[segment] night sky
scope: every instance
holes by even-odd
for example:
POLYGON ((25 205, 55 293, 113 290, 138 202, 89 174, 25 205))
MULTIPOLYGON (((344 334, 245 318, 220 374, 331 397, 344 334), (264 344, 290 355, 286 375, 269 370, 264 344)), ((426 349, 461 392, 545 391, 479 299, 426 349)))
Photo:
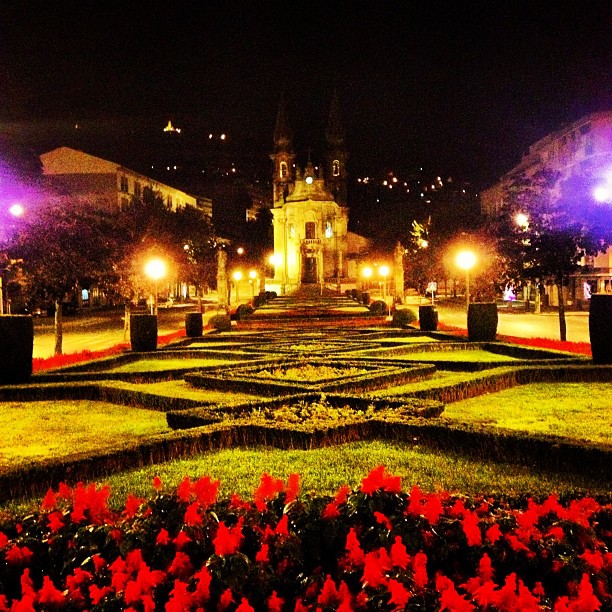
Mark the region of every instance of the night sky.
POLYGON ((485 186, 517 163, 524 149, 542 136, 592 111, 612 109, 612 1, 580 0, 573 2, 508 1, 352 2, 141 2, 133 1, 28 2, 3 2, 0 11, 0 127, 59 121, 146 121, 157 131, 170 117, 185 130, 223 131, 269 154, 280 95, 284 92, 297 146, 317 146, 326 122, 332 91, 338 90, 354 176, 390 167, 399 172, 420 165, 485 186))

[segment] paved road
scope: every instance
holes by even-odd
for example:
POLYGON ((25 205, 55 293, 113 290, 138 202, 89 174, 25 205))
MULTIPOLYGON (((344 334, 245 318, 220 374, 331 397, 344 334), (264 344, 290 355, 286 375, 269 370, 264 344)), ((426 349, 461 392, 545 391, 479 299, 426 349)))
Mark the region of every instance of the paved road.
MULTIPOLYGON (((521 312, 517 309, 509 311, 501 307, 498 311, 498 333, 501 335, 530 338, 544 338, 556 340, 560 339, 558 312, 549 312, 538 314, 521 312)), ((571 311, 566 313, 567 335, 567 341, 574 342, 589 342, 588 317, 588 312, 584 311, 578 312, 571 311)), ((464 307, 448 306, 439 301, 436 305, 439 313, 439 321, 445 325, 467 329, 467 315, 464 307)))
MULTIPOLYGON (((72 317, 68 316, 64 317, 63 334, 63 354, 77 353, 85 350, 96 351, 103 350, 124 343, 123 320, 123 310, 114 310, 105 312, 85 313, 72 317)), ((45 358, 53 356, 55 344, 54 333, 54 322, 53 317, 35 318, 34 327, 34 343, 33 358, 45 358)), ((179 307, 159 310, 158 321, 158 334, 162 336, 185 328, 185 313, 195 310, 194 306, 189 308, 179 307)))

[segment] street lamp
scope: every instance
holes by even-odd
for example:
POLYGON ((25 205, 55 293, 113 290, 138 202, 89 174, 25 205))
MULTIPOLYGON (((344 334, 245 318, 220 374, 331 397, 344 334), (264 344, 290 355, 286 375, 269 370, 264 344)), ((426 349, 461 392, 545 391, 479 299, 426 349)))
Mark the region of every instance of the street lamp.
POLYGON ((144 270, 146 275, 154 281, 154 292, 151 307, 151 314, 158 315, 157 285, 158 281, 165 276, 167 271, 165 262, 158 258, 154 258, 146 263, 144 270))
POLYGON ((466 276, 466 310, 469 309, 470 297, 469 276, 469 272, 472 267, 476 264, 476 255, 471 251, 464 250, 458 253, 456 259, 456 263, 461 269, 465 270, 466 276))
POLYGON ((381 265, 379 268, 379 275, 383 278, 382 285, 382 294, 383 300, 387 301, 386 300, 386 286, 387 278, 390 272, 390 270, 389 266, 385 265, 381 265))
POLYGON ((256 270, 250 270, 249 273, 249 282, 251 286, 252 297, 256 296, 255 295, 255 286, 258 275, 256 270))
MULTIPOLYGON (((9 207, 8 211, 10 215, 17 219, 21 217, 25 214, 25 210, 23 206, 19 203, 14 203, 9 207)), ((4 302, 3 281, 2 274, 4 270, 0 269, 0 315, 5 315, 4 302)), ((7 302, 7 310, 10 315, 10 302, 7 302)), ((0 232, 0 242, 3 237, 0 232)))
POLYGON ((234 281, 236 290, 236 303, 238 303, 239 297, 239 282, 242 278, 242 272, 239 270, 237 270, 233 272, 232 277, 234 281))

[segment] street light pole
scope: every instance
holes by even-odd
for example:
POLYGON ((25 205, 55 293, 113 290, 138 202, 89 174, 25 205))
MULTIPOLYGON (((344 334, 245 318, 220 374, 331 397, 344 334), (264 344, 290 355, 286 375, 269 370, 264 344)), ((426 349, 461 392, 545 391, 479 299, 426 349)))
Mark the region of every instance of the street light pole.
POLYGON ((145 267, 145 274, 151 278, 154 282, 154 290, 153 299, 151 305, 151 315, 158 315, 158 302, 157 298, 158 280, 162 278, 166 275, 166 266, 165 262, 157 258, 149 261, 145 267))
POLYGON ((470 296, 470 284, 469 272, 471 268, 475 265, 476 261, 476 255, 471 251, 466 250, 458 253, 456 260, 457 265, 461 268, 465 270, 466 276, 466 311, 469 310, 470 296))

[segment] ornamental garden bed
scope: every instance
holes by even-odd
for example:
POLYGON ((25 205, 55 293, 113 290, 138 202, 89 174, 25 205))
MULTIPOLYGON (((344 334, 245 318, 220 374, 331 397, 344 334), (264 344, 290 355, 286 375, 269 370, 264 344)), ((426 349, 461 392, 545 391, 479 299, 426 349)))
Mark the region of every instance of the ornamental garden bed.
POLYGON ((257 366, 219 370, 213 374, 202 372, 186 374, 185 379, 188 383, 201 388, 232 391, 255 392, 263 396, 283 395, 311 390, 330 392, 361 392, 379 388, 392 384, 401 384, 413 380, 418 380, 433 375, 435 366, 415 364, 409 367, 388 365, 362 361, 311 359, 289 359, 283 362, 267 366, 257 366))
POLYGON ((355 489, 343 485, 333 496, 301 494, 301 476, 292 472, 286 482, 265 473, 250 499, 219 497, 220 482, 207 476, 183 479, 177 487, 169 488, 157 477, 146 499, 129 494, 120 510, 108 508, 109 487, 62 485, 49 491, 38 510, 0 525, 0 605, 5 610, 34 609, 32 601, 41 609, 119 609, 212 610, 229 609, 245 612, 260 610, 557 610, 592 611, 612 608, 611 585, 612 561, 610 557, 612 512, 610 502, 583 495, 572 499, 510 500, 506 498, 455 495, 446 491, 426 492, 415 486, 404 490, 401 479, 380 466, 373 468, 355 489))

